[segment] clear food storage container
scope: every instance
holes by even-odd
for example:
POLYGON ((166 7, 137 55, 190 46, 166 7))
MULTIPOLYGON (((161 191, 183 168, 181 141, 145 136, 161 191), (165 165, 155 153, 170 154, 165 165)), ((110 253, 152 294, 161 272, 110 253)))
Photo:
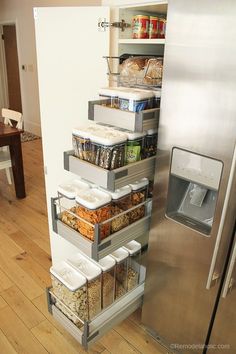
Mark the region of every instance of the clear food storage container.
POLYGON ((105 105, 111 106, 109 107, 113 108, 117 108, 119 107, 118 102, 118 92, 117 88, 112 87, 108 87, 106 88, 101 88, 99 91, 99 96, 102 98, 109 100, 109 103, 105 105))
POLYGON ((88 319, 88 312, 87 289, 87 284, 86 278, 67 263, 63 261, 56 265, 51 267, 50 270, 52 282, 52 294, 55 295, 55 305, 74 323, 80 327, 81 323, 78 317, 83 321, 88 319))
POLYGON ((72 134, 72 142, 75 156, 83 160, 88 161, 90 160, 91 143, 90 138, 90 133, 86 130, 88 129, 84 127, 84 128, 73 129, 72 134))
POLYGON ((161 89, 155 89, 157 90, 153 91, 154 96, 153 99, 153 108, 158 108, 160 107, 161 93, 161 89))
POLYGON ((127 290, 129 291, 139 284, 139 280, 141 261, 141 244, 135 240, 131 241, 123 247, 129 252, 128 267, 128 271, 127 290))
POLYGON ((60 220, 69 226, 78 231, 78 219, 76 216, 76 203, 75 199, 77 194, 80 192, 82 192, 90 189, 90 184, 85 182, 81 179, 75 179, 67 183, 60 184, 58 187, 58 191, 59 215, 60 220))
POLYGON ((99 132, 91 136, 92 144, 92 157, 91 162, 97 165, 102 168, 106 169, 111 170, 124 166, 125 160, 125 148, 127 139, 127 135, 123 133, 110 129, 107 131, 99 132))
POLYGON ((150 129, 145 132, 147 133, 145 137, 144 152, 145 158, 152 157, 150 156, 155 156, 157 152, 158 131, 157 129, 150 129))
POLYGON ((102 273, 101 268, 93 261, 80 253, 78 253, 66 260, 74 269, 82 274, 86 278, 87 282, 87 291, 88 313, 88 319, 90 320, 96 316, 101 312, 101 295, 102 273))
POLYGON ((76 213, 79 217, 78 222, 78 231, 84 236, 88 238, 93 241, 95 233, 95 225, 98 224, 99 231, 101 240, 105 238, 110 235, 110 222, 104 222, 111 218, 111 197, 109 194, 102 191, 96 188, 91 189, 77 194, 76 199, 77 206, 76 207, 76 213))
POLYGON ((127 134, 127 138, 128 138, 126 146, 126 164, 129 164, 138 161, 142 159, 144 155, 143 156, 143 151, 145 135, 146 135, 145 132, 130 132, 128 133, 127 134))
POLYGON ((115 297, 115 267, 116 263, 114 259, 110 256, 109 255, 99 260, 99 266, 101 267, 102 271, 102 308, 104 309, 111 305, 114 301, 115 297))
MULTIPOLYGON (((147 178, 143 178, 139 181, 135 182, 132 184, 130 184, 131 190, 132 190, 131 194, 132 206, 135 206, 146 201, 148 194, 148 189, 149 181, 147 178)), ((141 205, 131 211, 130 211, 129 215, 130 219, 130 223, 132 223, 144 217, 145 215, 145 205, 141 205)))
POLYGON ((129 253, 122 247, 111 253, 111 256, 115 259, 116 263, 116 268, 115 275, 116 279, 115 292, 115 298, 117 299, 122 296, 127 292, 127 285, 128 265, 128 261, 129 253))
POLYGON ((119 108, 122 110, 126 110, 134 112, 138 112, 149 108, 152 107, 153 100, 153 96, 154 96, 152 91, 148 91, 133 89, 128 90, 130 91, 124 91, 119 93, 119 108))

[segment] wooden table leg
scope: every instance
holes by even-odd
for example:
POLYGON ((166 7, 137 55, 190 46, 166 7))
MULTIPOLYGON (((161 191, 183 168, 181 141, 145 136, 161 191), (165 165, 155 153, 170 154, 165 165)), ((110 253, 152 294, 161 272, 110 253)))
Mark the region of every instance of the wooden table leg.
POLYGON ((22 154, 21 141, 20 135, 17 135, 11 138, 11 144, 9 145, 11 158, 13 175, 14 179, 15 189, 17 199, 18 198, 26 198, 24 177, 23 164, 22 154))

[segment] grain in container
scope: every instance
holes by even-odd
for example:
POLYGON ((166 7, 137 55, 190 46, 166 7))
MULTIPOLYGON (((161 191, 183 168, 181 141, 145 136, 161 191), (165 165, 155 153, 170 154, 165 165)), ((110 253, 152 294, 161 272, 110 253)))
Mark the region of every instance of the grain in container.
POLYGON ((88 319, 88 312, 87 289, 87 285, 86 278, 82 274, 78 272, 66 262, 63 261, 50 268, 50 272, 52 281, 52 292, 55 296, 55 305, 75 324, 80 327, 82 324, 78 318, 78 317, 83 321, 88 319))
POLYGON ((139 284, 139 279, 141 263, 141 245, 138 241, 132 240, 123 247, 129 252, 128 267, 128 271, 127 290, 129 291, 139 284))
POLYGON ((132 207, 136 206, 138 207, 129 212, 130 222, 131 223, 132 223, 144 217, 145 215, 145 205, 137 206, 141 203, 145 202, 147 200, 149 180, 146 178, 142 178, 142 179, 131 184, 130 185, 132 191, 131 194, 132 207))
POLYGON ((87 132, 87 127, 83 127, 79 128, 76 128, 72 130, 72 142, 75 156, 81 159, 82 160, 89 161, 90 155, 91 146, 90 135, 88 131, 87 132))
POLYGON ((78 253, 67 259, 67 261, 74 269, 82 274, 86 278, 87 282, 87 291, 88 313, 88 319, 90 320, 96 316, 101 312, 101 295, 102 273, 101 268, 93 261, 80 253, 78 253))
POLYGON ((92 144, 92 155, 93 157, 91 162, 97 165, 102 168, 106 169, 111 170, 124 166, 125 160, 125 148, 127 139, 127 135, 112 129, 101 131, 96 133, 91 136, 92 144))
POLYGON ((155 156, 157 152, 158 131, 157 129, 156 129, 150 129, 146 131, 145 141, 144 152, 145 158, 152 157, 150 156, 155 156))
POLYGON ((78 231, 78 219, 76 215, 76 201, 75 199, 77 194, 80 192, 86 191, 90 189, 90 184, 86 182, 81 179, 75 179, 67 183, 59 184, 58 189, 59 213, 59 216, 60 220, 69 226, 78 231))
POLYGON ((116 278, 115 293, 115 298, 117 299, 122 296, 127 292, 127 283, 128 265, 128 261, 129 253, 122 247, 111 253, 111 256, 115 259, 116 263, 116 269, 115 274, 116 278))
POLYGON ((126 164, 128 164, 139 161, 140 160, 144 157, 143 152, 145 137, 146 133, 144 132, 128 132, 127 135, 128 141, 127 139, 126 150, 126 164))
POLYGON ((114 258, 109 255, 105 257, 101 259, 100 259, 98 263, 102 270, 102 308, 104 309, 111 305, 114 301, 115 297, 115 267, 116 263, 114 259, 114 258))
POLYGON ((111 197, 109 194, 102 191, 97 188, 93 188, 91 189, 77 194, 76 199, 77 206, 76 207, 76 213, 79 217, 78 222, 78 231, 84 236, 94 241, 95 231, 95 225, 98 224, 98 230, 100 235, 100 239, 103 239, 110 235, 110 222, 102 223, 111 218, 111 197))
POLYGON ((130 111, 134 112, 138 112, 149 108, 152 107, 153 101, 153 97, 154 95, 152 91, 148 91, 136 89, 130 89, 119 93, 119 108, 122 110, 130 111))

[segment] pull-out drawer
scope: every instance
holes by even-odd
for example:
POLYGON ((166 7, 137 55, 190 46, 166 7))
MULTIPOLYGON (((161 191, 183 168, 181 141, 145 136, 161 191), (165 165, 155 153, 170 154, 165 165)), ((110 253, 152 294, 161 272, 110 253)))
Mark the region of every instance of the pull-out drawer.
POLYGON ((141 306, 142 306, 144 290, 145 272, 145 268, 141 265, 140 274, 140 278, 139 285, 131 291, 119 299, 114 302, 111 306, 104 310, 95 318, 89 322, 81 322, 81 328, 79 328, 62 313, 55 305, 55 301, 49 287, 47 290, 48 306, 49 312, 51 312, 54 318, 86 349, 93 343, 114 327, 125 319, 141 306))
POLYGON ((159 119, 159 115, 160 109, 156 108, 145 110, 138 112, 131 112, 109 107, 104 104, 105 100, 100 100, 96 101, 90 101, 89 106, 88 119, 107 124, 126 129, 133 131, 142 132, 143 130, 154 129, 158 128, 159 119))
POLYGON ((114 233, 102 240, 100 240, 99 233, 99 228, 96 228, 95 233, 94 241, 92 241, 82 235, 77 231, 73 229, 60 220, 60 216, 57 211, 57 198, 52 198, 52 215, 53 229, 55 233, 56 233, 74 245, 82 252, 91 258, 97 261, 102 258, 116 250, 118 248, 125 245, 130 241, 136 239, 144 234, 149 231, 150 225, 151 211, 152 203, 151 199, 150 199, 143 203, 146 209, 144 217, 128 226, 123 228, 119 231, 114 233))
POLYGON ((64 152, 64 166, 65 170, 69 171, 81 177, 106 189, 113 191, 118 188, 122 187, 146 177, 152 181, 154 175, 155 169, 155 164, 156 156, 151 157, 110 171, 82 160, 74 156, 74 151, 72 150, 70 151, 64 152))

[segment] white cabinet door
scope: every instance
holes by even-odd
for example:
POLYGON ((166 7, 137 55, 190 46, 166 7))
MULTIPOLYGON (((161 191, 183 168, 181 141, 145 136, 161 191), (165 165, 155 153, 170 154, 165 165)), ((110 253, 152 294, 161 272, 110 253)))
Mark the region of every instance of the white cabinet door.
POLYGON ((105 61, 102 57, 109 54, 109 31, 102 32, 98 31, 98 18, 105 18, 109 21, 109 7, 43 7, 45 8, 34 8, 39 89, 44 162, 47 200, 52 253, 53 261, 57 261, 68 256, 72 252, 77 250, 53 232, 51 224, 51 211, 50 198, 56 195, 57 185, 73 176, 63 168, 63 151, 72 149, 72 128, 87 122, 88 116, 88 101, 97 98, 98 88, 107 84, 106 74, 107 70, 105 61))

